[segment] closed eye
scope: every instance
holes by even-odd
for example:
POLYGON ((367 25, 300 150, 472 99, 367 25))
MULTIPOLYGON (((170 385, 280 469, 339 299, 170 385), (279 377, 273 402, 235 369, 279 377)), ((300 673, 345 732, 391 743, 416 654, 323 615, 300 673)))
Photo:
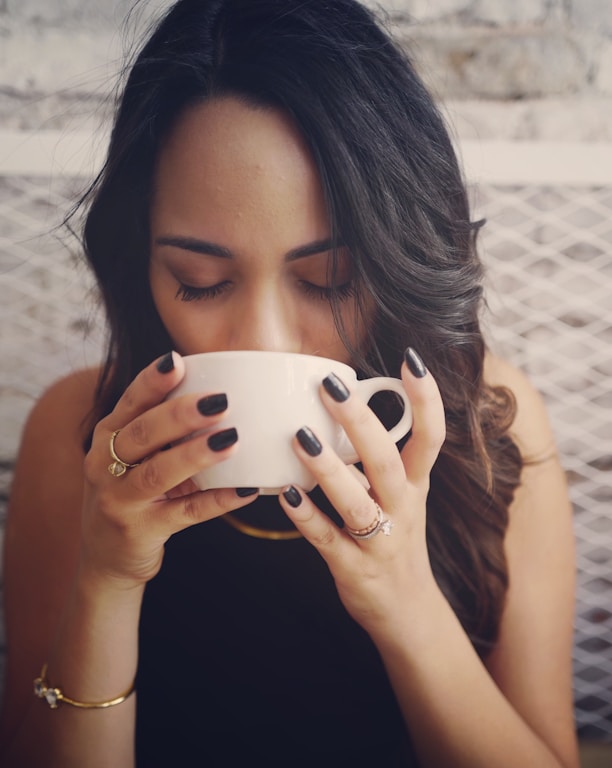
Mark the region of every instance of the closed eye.
POLYGON ((320 286, 301 279, 300 284, 305 294, 311 297, 324 301, 329 301, 333 299, 344 301, 355 295, 355 289, 354 282, 351 280, 340 285, 330 286, 320 286))
POLYGON ((231 281, 226 280, 210 286, 194 286, 180 282, 175 298, 185 302, 201 300, 208 300, 216 298, 231 288, 231 281))

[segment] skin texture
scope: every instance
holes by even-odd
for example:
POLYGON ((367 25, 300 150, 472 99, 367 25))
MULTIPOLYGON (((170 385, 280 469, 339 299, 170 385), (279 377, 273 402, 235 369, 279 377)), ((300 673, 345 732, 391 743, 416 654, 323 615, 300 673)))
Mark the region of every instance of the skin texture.
MULTIPOLYGON (((179 352, 184 354, 232 349, 261 349, 314 354, 349 362, 334 325, 328 300, 322 300, 311 288, 328 286, 329 228, 318 175, 302 139, 288 118, 276 111, 248 109, 238 101, 228 99, 193 107, 176 127, 160 155, 152 211, 152 252, 150 275, 153 296, 160 315, 179 352), (216 297, 182 302, 175 301, 181 282, 197 288, 217 286, 216 297), (181 247, 159 243, 179 237, 199 242, 202 251, 205 242, 226 251, 226 258, 181 247), (300 257, 297 248, 315 252, 300 257)), ((337 280, 340 285, 350 280, 350 261, 343 253, 337 280)), ((353 327, 353 303, 344 302, 345 327, 353 327)))
MULTIPOLYGON (((297 488, 301 503, 293 507, 280 495, 284 511, 328 563, 344 605, 377 644, 423 766, 573 768, 578 765, 572 717, 571 664, 573 589, 573 545, 569 501, 541 399, 523 376, 500 360, 487 360, 488 382, 511 387, 519 405, 514 431, 525 454, 539 460, 525 470, 522 485, 512 508, 506 546, 511 583, 498 646, 484 666, 432 577, 425 541, 425 508, 430 472, 444 438, 444 412, 432 374, 417 379, 403 365, 401 377, 415 412, 413 434, 400 455, 382 425, 355 396, 338 404, 321 388, 322 401, 350 436, 363 462, 367 483, 344 465, 324 442, 321 453, 310 457, 295 439, 293 446, 350 528, 361 529, 372 523, 375 498, 394 525, 392 534, 358 543, 338 528, 297 488)), ((25 431, 12 493, 6 541, 6 608, 10 654, 2 734, 6 766, 131 766, 136 695, 112 710, 80 712, 65 706, 53 712, 31 696, 31 681, 48 659, 50 680, 78 700, 94 701, 112 698, 129 686, 136 671, 138 617, 145 584, 160 569, 164 543, 172 533, 249 503, 230 490, 195 492, 188 477, 240 449, 240 440, 223 451, 213 451, 203 436, 162 452, 160 448, 222 417, 201 415, 195 395, 163 402, 185 373, 181 357, 175 352, 171 371, 146 367, 95 430, 91 450, 83 457, 83 419, 91 407, 97 372, 79 372, 54 385, 35 406, 25 431), (127 463, 144 462, 118 479, 108 473, 110 434, 119 428, 115 450, 127 463)), ((150 280, 156 306, 180 354, 223 349, 274 349, 347 359, 326 298, 328 252, 320 244, 330 237, 316 170, 299 134, 282 112, 254 109, 230 98, 193 108, 181 118, 160 155, 153 195, 150 280)), ((341 307, 349 329, 354 311, 349 289, 341 307)), ((350 261, 344 253, 337 283, 350 282, 350 261)))

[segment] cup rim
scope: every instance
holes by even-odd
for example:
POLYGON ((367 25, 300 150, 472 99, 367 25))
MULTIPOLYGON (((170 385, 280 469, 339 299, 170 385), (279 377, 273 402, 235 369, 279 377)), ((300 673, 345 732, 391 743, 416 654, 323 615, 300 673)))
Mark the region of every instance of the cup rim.
POLYGON ((183 360, 192 360, 203 358, 209 359, 217 358, 226 359, 234 357, 239 357, 243 359, 246 357, 256 357, 261 360, 265 357, 278 359, 280 358, 300 360, 308 359, 327 362, 336 366, 342 366, 354 372, 355 370, 350 364, 323 356, 304 353, 290 352, 286 352, 275 350, 217 350, 219 351, 195 353, 183 356, 183 360))

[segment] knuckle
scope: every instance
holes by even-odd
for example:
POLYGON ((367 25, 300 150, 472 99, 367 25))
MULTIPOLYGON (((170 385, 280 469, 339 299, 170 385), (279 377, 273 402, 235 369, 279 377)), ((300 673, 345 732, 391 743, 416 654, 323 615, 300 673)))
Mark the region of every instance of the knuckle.
POLYGON ((334 532, 331 527, 327 526, 325 529, 312 538, 312 542, 316 548, 325 548, 329 547, 333 544, 335 536, 334 537, 334 532))
POLYGON ((340 472, 345 471, 345 465, 337 459, 331 459, 320 466, 318 470, 318 474, 322 483, 333 482, 340 472))
POLYGON ((352 413, 352 418, 353 424, 357 427, 367 427, 371 422, 374 415, 372 411, 366 403, 359 402, 355 399, 355 406, 352 413))
POLYGON ((228 507, 227 500, 227 495, 224 489, 211 489, 209 497, 211 500, 216 512, 221 513, 227 511, 228 507))
POLYGON ((183 496, 183 515, 189 520, 199 520, 201 516, 201 495, 196 492, 183 496))
POLYGON ((120 400, 122 404, 127 410, 131 412, 136 406, 136 396, 134 391, 135 387, 135 383, 133 381, 126 389, 121 396, 120 400))
POLYGON ((376 517, 376 512, 372 499, 368 498, 369 499, 353 503, 347 510, 346 516, 351 522, 349 527, 359 529, 371 524, 376 517))
POLYGON ((93 429, 92 434, 92 444, 98 440, 102 439, 102 433, 106 434, 106 432, 111 429, 106 425, 108 418, 108 416, 96 423, 93 429))
POLYGON ((427 435, 427 445, 431 450, 436 452, 440 450, 446 439, 446 430, 444 422, 441 422, 430 429, 427 435))
POLYGON ((192 403, 190 398, 182 397, 174 399, 168 401, 167 406, 169 410, 168 414, 171 420, 182 427, 188 428, 192 428, 197 416, 197 409, 192 403))
POLYGON ((130 438, 138 447, 144 447, 148 445, 149 441, 149 430, 144 418, 135 418, 128 426, 127 430, 130 438))
POLYGON ((96 504, 99 515, 104 519, 106 525, 119 532, 124 533, 129 529, 129 518, 123 514, 123 505, 117 503, 117 499, 113 493, 108 491, 102 491, 97 497, 96 504))
POLYGON ((112 510, 108 510, 104 512, 104 516, 107 526, 117 534, 119 534, 123 539, 128 538, 132 531, 132 527, 126 518, 116 514, 113 514, 112 510))
POLYGON ((445 419, 441 419, 438 429, 438 443, 440 447, 444 444, 447 435, 446 424, 444 420, 445 419))
POLYGON ((111 456, 109 448, 111 434, 113 429, 107 422, 108 416, 94 426, 91 437, 91 442, 87 455, 97 456, 100 453, 109 457, 111 456))
POLYGON ((399 473, 403 476, 403 469, 399 452, 396 451, 393 455, 388 454, 378 455, 372 460, 371 471, 377 475, 383 482, 388 478, 390 478, 399 473))
POLYGON ((158 465, 155 460, 149 460, 142 463, 133 476, 135 478, 135 482, 139 489, 145 492, 154 492, 160 490, 161 482, 161 478, 158 465))
POLYGON ((85 481, 91 484, 98 477, 100 470, 100 464, 97 453, 94 456, 94 452, 91 449, 85 456, 83 462, 83 469, 85 481))
POLYGON ((183 515, 189 520, 195 520, 198 516, 199 506, 194 498, 195 494, 189 493, 188 495, 183 497, 183 515))
POLYGON ((207 451, 205 447, 206 443, 205 444, 206 436, 185 440, 180 447, 183 453, 183 460, 186 465, 192 466, 195 468, 201 465, 203 457, 207 456, 207 451))

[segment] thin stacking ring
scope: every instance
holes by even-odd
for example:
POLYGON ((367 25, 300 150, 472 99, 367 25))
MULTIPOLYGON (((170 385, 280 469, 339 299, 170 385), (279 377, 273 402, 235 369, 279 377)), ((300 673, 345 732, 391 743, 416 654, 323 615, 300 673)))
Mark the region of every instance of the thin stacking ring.
POLYGON ((392 521, 384 516, 382 508, 375 502, 376 512, 376 518, 370 525, 362 529, 352 529, 345 525, 345 530, 350 536, 356 540, 367 540, 374 537, 381 532, 385 535, 389 536, 393 527, 392 521))
POLYGON ((109 473, 115 477, 121 477, 127 470, 138 466, 140 462, 131 464, 124 461, 118 456, 115 450, 115 439, 121 430, 115 430, 110 437, 109 447, 111 458, 114 460, 109 464, 108 469, 109 473))

